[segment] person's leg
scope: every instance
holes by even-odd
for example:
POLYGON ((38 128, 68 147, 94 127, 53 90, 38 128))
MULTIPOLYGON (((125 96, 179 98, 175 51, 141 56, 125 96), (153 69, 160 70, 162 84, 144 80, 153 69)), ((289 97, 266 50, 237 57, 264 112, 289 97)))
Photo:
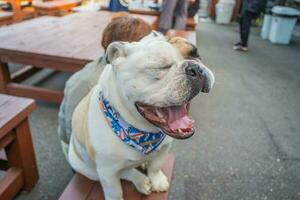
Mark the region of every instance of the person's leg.
POLYGON ((245 19, 244 15, 246 14, 242 14, 240 19, 239 22, 239 26, 240 38, 240 42, 237 44, 241 44, 243 40, 243 30, 242 32, 244 25, 244 17, 245 19))
POLYGON ((159 25, 158 31, 162 32, 164 35, 172 26, 173 22, 174 12, 177 2, 177 0, 163 0, 162 6, 161 8, 161 12, 160 16, 159 25))
POLYGON ((242 15, 240 21, 240 36, 241 42, 238 43, 234 45, 233 49, 235 50, 246 51, 244 52, 248 51, 248 42, 250 31, 251 25, 251 21, 255 16, 255 14, 247 11, 245 11, 242 15))
POLYGON ((240 32, 241 32, 241 40, 242 46, 243 46, 247 47, 248 45, 249 33, 250 35, 251 22, 254 15, 251 13, 246 11, 243 16, 242 18, 243 18, 242 22, 241 22, 242 24, 240 32))
POLYGON ((177 3, 175 11, 174 10, 175 20, 174 29, 179 29, 184 30, 186 27, 186 23, 188 11, 189 1, 187 0, 178 0, 177 3))

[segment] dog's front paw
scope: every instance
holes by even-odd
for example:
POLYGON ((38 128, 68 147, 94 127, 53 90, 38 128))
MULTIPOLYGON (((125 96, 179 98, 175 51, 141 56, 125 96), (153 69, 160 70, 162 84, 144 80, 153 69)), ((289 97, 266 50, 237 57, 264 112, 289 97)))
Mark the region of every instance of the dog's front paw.
POLYGON ((169 183, 166 176, 164 174, 160 169, 158 172, 154 173, 149 173, 148 176, 150 178, 152 187, 152 191, 159 192, 163 192, 167 191, 169 187, 169 183))
POLYGON ((142 180, 137 183, 136 182, 136 186, 137 190, 143 194, 148 195, 151 193, 151 182, 149 178, 145 176, 142 180))

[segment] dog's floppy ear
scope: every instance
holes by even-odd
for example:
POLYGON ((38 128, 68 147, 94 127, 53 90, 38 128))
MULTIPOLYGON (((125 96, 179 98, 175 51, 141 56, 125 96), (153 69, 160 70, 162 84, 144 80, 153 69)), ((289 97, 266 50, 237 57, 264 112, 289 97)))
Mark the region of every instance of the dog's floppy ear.
POLYGON ((126 42, 112 42, 107 48, 105 56, 107 64, 108 63, 112 63, 118 59, 119 58, 125 58, 127 56, 128 52, 128 48, 126 46, 126 42))

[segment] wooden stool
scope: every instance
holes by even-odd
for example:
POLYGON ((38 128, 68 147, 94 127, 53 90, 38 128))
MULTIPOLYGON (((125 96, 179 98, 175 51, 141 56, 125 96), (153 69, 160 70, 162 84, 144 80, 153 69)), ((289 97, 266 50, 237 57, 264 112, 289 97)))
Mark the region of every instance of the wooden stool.
POLYGON ((38 172, 31 136, 28 121, 28 116, 36 107, 34 100, 30 99, 16 97, 0 94, 0 149, 4 149, 6 159, 0 159, 0 169, 7 171, 5 175, 1 180, 0 185, 0 199, 8 200, 13 198, 21 189, 28 190, 32 189, 37 182, 38 178, 38 172))
POLYGON ((37 2, 33 3, 33 7, 34 7, 37 14, 40 15, 47 15, 51 16, 60 15, 63 13, 61 12, 66 12, 70 11, 75 7, 79 5, 80 5, 80 1, 74 0, 70 1, 60 0, 53 0, 55 1, 37 2))
POLYGON ((0 26, 3 25, 5 25, 13 23, 13 13, 11 12, 4 11, 0 11, 0 26))
MULTIPOLYGON (((98 182, 92 181, 81 175, 76 173, 61 196, 60 196, 59 200, 85 200, 89 199, 98 200, 104 200, 104 195, 101 186, 98 182)), ((135 187, 132 183, 126 181, 122 181, 122 184, 124 200, 167 200, 170 189, 166 192, 162 193, 158 193, 154 192, 148 196, 142 194, 137 191, 135 187)), ((164 166, 162 170, 167 177, 170 184, 171 182, 171 178, 175 159, 174 156, 169 154, 166 158, 164 166)))

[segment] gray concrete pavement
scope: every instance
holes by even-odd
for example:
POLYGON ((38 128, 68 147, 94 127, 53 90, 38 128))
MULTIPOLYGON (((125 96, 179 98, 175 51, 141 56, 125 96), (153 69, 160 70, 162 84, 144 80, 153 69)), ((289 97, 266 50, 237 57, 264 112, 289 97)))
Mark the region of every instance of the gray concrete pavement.
MULTIPOLYGON (((250 51, 246 53, 232 51, 232 45, 239 39, 235 26, 221 26, 213 24, 200 23, 198 27, 198 44, 201 55, 206 65, 214 71, 216 78, 216 84, 211 93, 201 95, 194 100, 192 104, 191 114, 197 123, 197 132, 191 139, 174 143, 173 151, 176 156, 176 163, 172 185, 170 199, 175 200, 292 200, 300 199, 300 95, 299 91, 300 83, 300 41, 296 39, 288 46, 274 45, 261 39, 258 35, 257 30, 253 31, 250 40, 250 51)), ((58 106, 39 102, 38 108, 32 115, 30 119, 40 174, 41 177, 37 186, 29 193, 24 192, 18 196, 17 200, 56 199, 63 190, 72 175, 71 171, 62 154, 56 133, 58 106)), ((68 75, 64 74, 56 74, 40 84, 56 88, 63 88, 64 81, 68 75)))

